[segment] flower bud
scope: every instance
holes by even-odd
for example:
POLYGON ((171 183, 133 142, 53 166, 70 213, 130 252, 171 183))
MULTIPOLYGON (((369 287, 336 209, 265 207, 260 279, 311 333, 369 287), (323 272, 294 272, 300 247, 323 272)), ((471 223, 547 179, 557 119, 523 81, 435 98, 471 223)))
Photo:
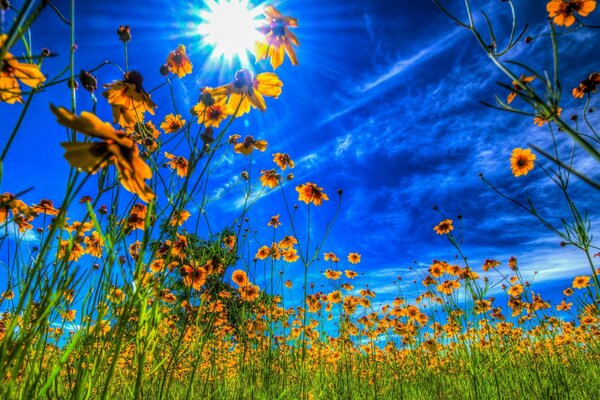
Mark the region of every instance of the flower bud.
POLYGON ((131 36, 130 27, 126 25, 125 26, 121 25, 120 26, 117 31, 117 32, 119 39, 125 43, 131 40, 131 36))

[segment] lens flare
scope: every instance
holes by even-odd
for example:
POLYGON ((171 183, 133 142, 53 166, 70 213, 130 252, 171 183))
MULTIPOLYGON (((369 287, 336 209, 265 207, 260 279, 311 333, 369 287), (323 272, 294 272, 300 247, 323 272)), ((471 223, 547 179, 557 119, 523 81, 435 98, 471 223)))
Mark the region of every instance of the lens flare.
POLYGON ((260 23, 258 19, 262 12, 262 7, 253 7, 248 0, 210 0, 205 3, 206 8, 199 13, 201 20, 198 29, 203 44, 212 47, 212 56, 216 58, 223 58, 230 62, 237 58, 244 64, 249 64, 248 53, 253 51, 255 42, 260 40, 260 33, 256 30, 260 23))

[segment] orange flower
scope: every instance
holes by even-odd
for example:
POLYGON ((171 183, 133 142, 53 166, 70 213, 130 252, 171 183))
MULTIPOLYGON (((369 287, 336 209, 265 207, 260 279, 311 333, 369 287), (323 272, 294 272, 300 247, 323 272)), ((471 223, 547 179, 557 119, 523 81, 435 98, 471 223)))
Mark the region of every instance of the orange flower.
POLYGON ((255 77, 248 69, 242 69, 236 73, 234 82, 214 89, 213 95, 217 96, 224 95, 229 96, 227 104, 230 113, 238 117, 250 111, 251 106, 265 112, 267 107, 263 96, 278 98, 281 93, 283 84, 279 79, 275 73, 269 72, 260 73, 255 77))
POLYGON ((271 252, 271 250, 267 245, 260 247, 255 256, 258 259, 263 260, 267 258, 271 252))
POLYGON ((285 249, 287 250, 282 251, 282 256, 284 261, 289 262, 296 262, 299 258, 299 256, 296 249, 292 248, 285 249))
POLYGON ((266 24, 257 29, 265 35, 264 42, 260 42, 256 43, 255 53, 257 62, 270 56, 272 69, 275 69, 283 63, 285 51, 294 66, 299 64, 292 44, 299 47, 299 42, 297 38, 288 28, 298 28, 297 18, 283 16, 277 9, 270 5, 264 8, 264 14, 266 18, 266 24))
POLYGON ((299 242, 297 240, 294 236, 285 236, 278 244, 279 247, 283 249, 293 248, 292 247, 299 242))
POLYGON ((507 104, 509 104, 513 101, 517 94, 517 92, 521 91, 522 89, 520 84, 525 85, 529 83, 535 79, 535 76, 527 76, 523 75, 521 75, 518 81, 519 82, 515 81, 512 82, 513 86, 513 91, 510 92, 507 98, 507 104))
POLYGON ((287 279, 284 283, 284 285, 287 287, 285 288, 291 289, 293 285, 292 281, 288 280, 287 279))
POLYGON ((546 9, 549 13, 549 17, 554 18, 553 22, 557 25, 567 27, 573 24, 576 19, 574 15, 576 11, 581 17, 585 17, 595 10, 596 6, 596 0, 552 0, 547 3, 546 9))
POLYGON ((234 151, 239 154, 248 155, 252 153, 253 149, 256 149, 262 152, 266 151, 267 143, 265 140, 255 140, 253 136, 246 136, 243 142, 234 145, 234 151))
POLYGON ((261 170, 261 173, 260 180, 263 186, 268 186, 269 188, 273 188, 277 186, 279 183, 281 177, 280 176, 275 170, 276 169, 273 169, 269 170, 261 170))
POLYGON ((166 116, 164 121, 160 124, 160 128, 167 134, 176 132, 182 129, 186 122, 186 120, 183 120, 179 114, 175 115, 171 113, 166 116))
POLYGON ((52 110, 60 124, 92 137, 101 139, 104 141, 83 143, 75 142, 61 143, 66 150, 65 157, 72 166, 91 174, 95 173, 110 162, 114 163, 120 175, 120 182, 126 190, 139 195, 142 200, 148 202, 152 200, 155 196, 151 189, 144 181, 152 177, 152 172, 148 165, 139 157, 139 151, 135 143, 128 134, 122 131, 116 131, 109 123, 103 122, 93 114, 86 112, 82 112, 79 118, 62 107, 57 108, 51 105, 52 110))
POLYGON ((236 241, 236 236, 233 235, 229 235, 223 238, 223 242, 227 247, 230 251, 231 250, 235 247, 236 241))
POLYGON ((167 152, 163 153, 167 159, 172 161, 167 162, 166 165, 170 166, 170 168, 177 171, 177 175, 181 177, 186 177, 188 173, 188 169, 189 163, 187 159, 181 156, 176 156, 167 152))
POLYGON ((167 59, 166 64, 171 72, 175 74, 180 78, 192 72, 192 65, 189 59, 186 54, 186 49, 184 45, 179 45, 175 50, 170 52, 167 59))
POLYGON ((20 213, 28 217, 28 218, 32 217, 32 211, 22 200, 18 199, 11 193, 7 192, 0 194, 0 223, 4 222, 7 218, 9 209, 12 213, 15 219, 20 213))
POLYGON ((227 96, 223 94, 215 96, 213 88, 206 87, 201 90, 199 101, 192 109, 192 114, 197 116, 199 124, 203 124, 207 127, 213 127, 218 128, 221 122, 228 117, 231 113, 227 106, 227 96))
POLYGON ((348 261, 353 264, 356 264, 360 262, 361 260, 361 255, 357 253, 349 253, 347 257, 348 261))
POLYGON ((442 221, 439 224, 433 228, 436 233, 440 235, 450 233, 454 228, 452 224, 454 220, 447 219, 442 221))
POLYGON ((509 288, 507 292, 512 297, 517 297, 524 292, 524 289, 522 285, 520 284, 515 284, 509 288))
POLYGON ((61 314, 61 317, 65 320, 69 322, 71 322, 75 319, 76 315, 76 310, 71 310, 73 309, 69 310, 68 310, 61 314))
POLYGON ((93 257, 97 257, 98 258, 102 256, 102 248, 104 245, 102 238, 97 231, 92 232, 90 237, 84 237, 84 243, 86 246, 85 252, 93 257))
POLYGON ((510 158, 512 172, 515 177, 527 175, 534 167, 534 163, 536 156, 528 149, 515 148, 512 153, 510 158))
POLYGON ((589 286, 590 277, 588 276, 577 276, 574 280, 571 286, 575 289, 582 289, 588 286, 589 286))
POLYGON ((241 299, 244 301, 253 301, 257 299, 259 297, 260 293, 260 288, 256 285, 247 285, 242 287, 241 288, 240 286, 239 291, 241 295, 241 299))
POLYGON ((329 253, 324 253, 324 260, 327 261, 338 262, 340 261, 336 254, 332 252, 327 252, 329 253))
POLYGON ((42 199, 39 203, 38 205, 33 205, 31 208, 32 211, 39 214, 43 214, 55 216, 58 215, 58 211, 54 206, 53 202, 50 200, 46 199, 42 199))
POLYGON ((323 188, 318 187, 317 185, 313 183, 307 182, 307 183, 296 186, 296 190, 299 194, 298 200, 303 201, 307 204, 312 203, 316 206, 320 206, 323 200, 329 200, 328 196, 323 192, 323 188))
POLYGON ((441 284, 437 286, 436 287, 437 290, 442 293, 447 295, 451 295, 454 289, 456 289, 460 287, 460 283, 454 280, 449 280, 451 281, 445 281, 441 284))
POLYGON ((206 280, 207 274, 205 267, 199 267, 196 263, 192 262, 191 265, 185 265, 181 268, 180 272, 183 278, 183 280, 186 286, 191 287, 195 290, 199 290, 204 284, 206 280))
POLYGON ((336 280, 340 278, 342 274, 342 271, 335 271, 330 269, 326 269, 325 274, 324 272, 325 277, 329 279, 336 280))
POLYGON ((345 270, 344 272, 347 278, 352 279, 354 279, 357 275, 358 277, 358 273, 354 271, 350 270, 345 270))
POLYGON ((575 98, 582 98, 586 94, 596 92, 598 86, 600 86, 600 72, 596 72, 589 75, 589 77, 581 82, 578 87, 573 89, 572 93, 575 98))
POLYGON ((145 112, 148 112, 154 116, 154 110, 157 106, 150 100, 150 95, 142 88, 143 77, 138 71, 130 71, 124 75, 124 79, 120 81, 115 81, 109 84, 103 85, 104 88, 108 88, 103 94, 111 106, 114 119, 114 123, 118 123, 123 129, 132 130, 136 122, 143 122, 145 112))
POLYGON ((281 169, 281 170, 285 170, 288 166, 293 169, 295 165, 288 154, 282 153, 276 153, 274 154, 273 155, 273 162, 277 164, 281 169))
MULTIPOLYGON (((33 64, 21 63, 10 53, 6 52, 3 59, 0 62, 0 102, 6 102, 10 104, 17 102, 22 103, 21 90, 17 79, 29 87, 35 88, 44 83, 46 78, 40 71, 38 66, 33 64)), ((0 35, 0 49, 2 47, 7 38, 7 35, 0 35)))
POLYGON ((276 228, 282 225, 280 221, 279 220, 280 214, 278 214, 276 215, 271 217, 269 223, 268 221, 267 226, 271 226, 275 228, 276 228))
POLYGON ((501 262, 497 261, 498 260, 486 259, 482 267, 483 271, 487 272, 488 271, 491 269, 495 268, 497 266, 501 265, 501 262))
POLYGON ((190 212, 186 210, 182 210, 180 211, 176 211, 173 216, 170 222, 171 227, 172 226, 181 226, 191 216, 190 212))
POLYGON ((239 270, 235 270, 232 274, 232 281, 238 285, 240 288, 249 284, 248 276, 247 275, 245 271, 237 269, 239 270))
POLYGON ((446 272, 447 268, 447 263, 443 262, 434 261, 432 265, 429 268, 429 272, 433 277, 438 278, 440 277, 446 272))

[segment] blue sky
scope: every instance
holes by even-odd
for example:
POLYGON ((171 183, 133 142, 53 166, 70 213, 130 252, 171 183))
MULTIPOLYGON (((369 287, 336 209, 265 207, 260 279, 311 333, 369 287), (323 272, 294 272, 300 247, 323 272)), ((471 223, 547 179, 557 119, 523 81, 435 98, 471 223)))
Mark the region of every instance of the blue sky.
MULTIPOLYGON (((253 158, 254 169, 271 169, 271 153, 287 151, 296 162, 294 183, 317 182, 332 200, 313 213, 313 237, 319 236, 334 213, 338 187, 344 190, 341 214, 323 250, 336 252, 343 260, 348 252, 359 252, 363 258, 357 269, 381 299, 394 298, 397 290, 392 281, 399 275, 408 283, 416 277, 411 267, 424 268, 434 259, 453 260, 455 253, 445 239, 432 231, 442 217, 432 207, 436 205, 453 219, 461 213, 464 227, 464 251, 477 269, 486 257, 506 261, 516 255, 527 278, 537 271, 535 290, 568 286, 575 275, 589 272, 584 257, 572 249, 558 246, 560 241, 530 216, 487 188, 477 176, 481 172, 504 192, 524 201, 529 195, 542 214, 554 222, 569 212, 563 200, 538 167, 526 177, 514 178, 508 163, 512 149, 534 143, 547 149, 550 144, 548 129, 535 126, 530 118, 496 111, 480 105, 480 100, 493 102, 496 94, 503 100, 508 93, 495 82, 511 83, 490 63, 469 33, 457 27, 429 1, 406 1, 291 0, 273 2, 282 13, 299 18, 299 66, 292 67, 288 60, 276 71, 285 84, 280 99, 268 101, 267 113, 253 112, 234 124, 232 132, 268 140, 270 146, 266 153, 253 158)), ((109 59, 123 65, 122 48, 114 33, 119 24, 131 25, 133 39, 129 45, 130 68, 144 72, 146 89, 164 81, 157 71, 169 52, 183 42, 195 68, 193 74, 173 83, 179 110, 190 110, 201 86, 216 86, 230 81, 240 65, 219 65, 210 60, 210 51, 194 33, 198 10, 187 2, 151 0, 143 3, 128 1, 76 2, 77 69, 90 69, 109 59)), ((37 97, 6 161, 1 190, 16 193, 33 186, 23 199, 33 203, 44 197, 59 201, 68 172, 60 145, 65 131, 55 124, 47 103, 68 105, 68 89, 60 85, 37 97)), ((570 97, 570 89, 598 68, 600 51, 584 30, 576 35, 561 37, 564 113, 575 113, 578 102, 570 97)), ((68 62, 68 27, 47 9, 32 30, 33 49, 48 48, 59 56, 46 60, 42 70, 52 76, 68 62)), ((213 177, 212 193, 234 188, 207 208, 216 225, 240 204, 240 191, 234 186, 247 160, 229 153, 222 168, 213 177)), ((279 192, 262 198, 250 215, 264 242, 251 244, 256 247, 270 242, 266 222, 274 213, 282 213, 283 233, 289 226, 279 192)), ((542 70, 550 68, 549 40, 546 36, 530 44, 518 43, 511 56, 542 70)), ((548 32, 544 2, 529 2, 516 8, 532 35, 548 32)), ((589 211, 592 222, 599 221, 595 210, 599 193, 573 181, 573 196, 581 209, 589 211)), ((22 107, 0 104, 3 138, 15 122, 22 107)), ((166 88, 152 94, 158 106, 156 125, 172 110, 166 88)), ((484 6, 493 19, 507 27, 508 21, 505 3, 490 1, 484 6)), ((96 73, 100 84, 121 78, 117 70, 107 66, 96 73)), ((92 102, 82 89, 78 91, 78 111, 89 110, 92 102)), ((578 165, 593 176, 597 168, 582 154, 578 165)), ((99 95, 98 115, 109 121, 109 107, 99 95)), ((301 275, 300 264, 286 268, 290 276, 301 275)), ((68 2, 54 3, 68 14, 68 2)), ((329 266, 316 263, 313 275, 329 266)), ((588 18, 591 23, 599 23, 598 13, 588 18)), ((288 186, 288 197, 296 197, 292 185, 288 186)))

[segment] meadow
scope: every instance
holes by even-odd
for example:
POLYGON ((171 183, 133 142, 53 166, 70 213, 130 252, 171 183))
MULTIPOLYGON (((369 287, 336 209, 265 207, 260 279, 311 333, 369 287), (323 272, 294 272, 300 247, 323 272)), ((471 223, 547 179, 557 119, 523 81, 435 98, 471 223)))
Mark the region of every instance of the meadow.
POLYGON ((519 200, 481 175, 487 189, 551 231, 564 247, 576 248, 589 265, 587 274, 567 276, 570 284, 551 293, 538 290, 533 277, 523 273, 515 256, 473 263, 464 249, 464 220, 438 203, 430 228, 439 240, 440 256, 425 265, 411 267, 418 278, 411 282, 396 278, 396 298, 384 302, 368 279, 378 271, 362 272, 367 260, 347 243, 345 253, 331 251, 330 235, 344 209, 345 190, 321 186, 317 170, 310 181, 297 181, 294 158, 265 137, 236 134, 235 121, 250 113, 267 113, 285 89, 279 71, 303 66, 296 53, 302 24, 285 10, 285 3, 262 6, 251 67, 228 70, 228 79, 211 88, 186 79, 202 61, 194 59, 184 41, 164 55, 159 71, 131 70, 128 48, 136 45, 136 26, 119 25, 108 33, 114 50, 100 66, 76 66, 75 2, 64 8, 50 1, 24 0, 15 4, 0 0, 0 116, 12 115, 13 126, 0 122, 0 179, 21 170, 23 189, 1 188, 0 205, 0 399, 595 399, 600 398, 600 250, 594 243, 594 210, 581 209, 571 191, 574 185, 592 198, 600 188, 595 172, 600 158, 600 136, 594 109, 600 78, 593 61, 578 87, 561 86, 559 40, 579 35, 594 38, 599 27, 589 23, 598 13, 595 0, 552 0, 538 4, 547 10, 548 30, 537 35, 526 30, 511 1, 495 2, 509 22, 475 12, 469 0, 455 10, 446 2, 433 0, 449 22, 471 33, 469 45, 481 47, 481 60, 503 73, 495 104, 485 104, 496 112, 516 114, 549 131, 546 143, 525 143, 506 160, 515 181, 540 168, 567 207, 558 224, 545 218, 532 200, 519 200), (52 183, 61 189, 62 198, 28 201, 32 188, 24 165, 4 165, 8 154, 33 137, 22 124, 38 117, 29 110, 34 98, 47 104, 53 119, 44 123, 64 134, 51 152, 64 152, 64 162, 70 166, 66 181, 52 183), (247 161, 245 169, 237 171, 233 189, 241 193, 241 206, 216 224, 208 214, 220 197, 209 189, 221 171, 230 167, 229 158, 247 161), (71 31, 68 55, 32 47, 32 28, 44 22, 39 15, 58 19, 71 31), (552 63, 542 72, 510 57, 516 47, 545 40, 552 63), (283 207, 266 220, 257 220, 253 214, 271 194, 280 198, 283 207), (180 80, 194 93, 194 105, 185 111, 178 106, 180 80), (60 56, 65 68, 54 75, 45 74, 45 62, 60 56), (146 88, 144 76, 162 74, 162 84, 146 88), (564 102, 577 103, 577 114, 562 113, 564 102), (112 80, 98 81, 100 72, 113 76, 112 80))

